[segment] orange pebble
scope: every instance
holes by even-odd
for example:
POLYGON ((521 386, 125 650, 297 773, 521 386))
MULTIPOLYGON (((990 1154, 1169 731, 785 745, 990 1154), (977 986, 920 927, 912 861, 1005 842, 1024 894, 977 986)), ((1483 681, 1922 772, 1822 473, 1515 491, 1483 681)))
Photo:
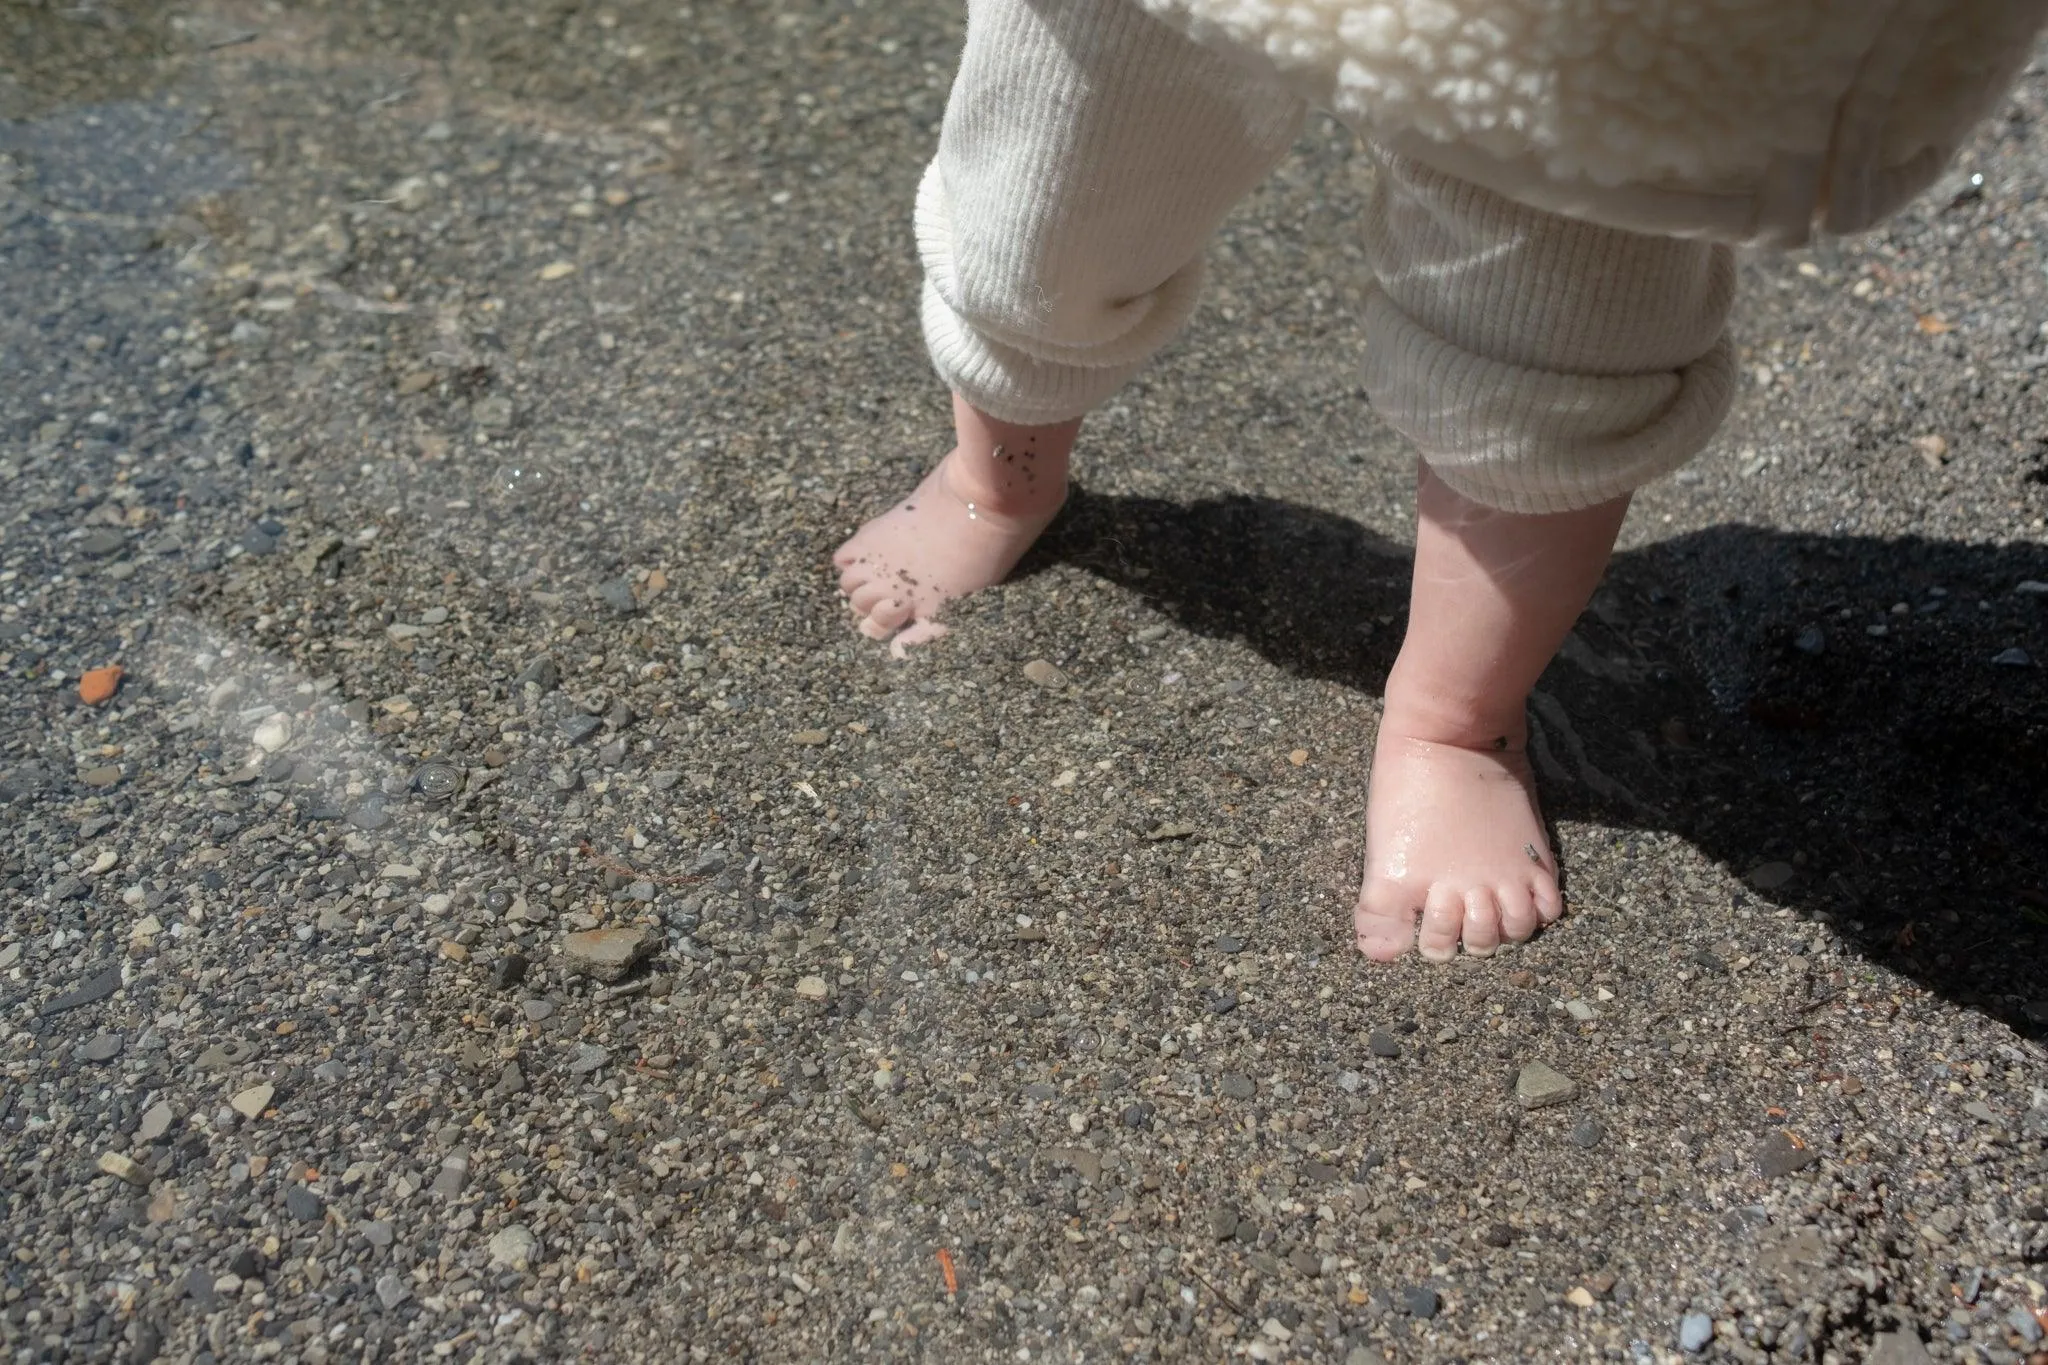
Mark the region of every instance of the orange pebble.
POLYGON ((119 665, 114 665, 87 671, 81 675, 78 689, 81 700, 90 705, 99 705, 110 699, 117 690, 124 671, 119 665))

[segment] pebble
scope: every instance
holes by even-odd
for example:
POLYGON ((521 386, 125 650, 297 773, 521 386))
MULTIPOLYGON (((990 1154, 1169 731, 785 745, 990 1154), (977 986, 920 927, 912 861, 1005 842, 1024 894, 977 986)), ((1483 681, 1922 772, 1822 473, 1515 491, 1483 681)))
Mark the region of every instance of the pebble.
POLYGON ((39 1014, 50 1015, 97 1002, 110 996, 120 987, 122 981, 121 966, 117 963, 103 969, 72 990, 61 995, 42 1007, 39 1014))
POLYGON ((640 928, 612 928, 590 930, 568 935, 562 942, 567 966, 571 971, 587 975, 603 983, 615 982, 657 949, 657 940, 650 931, 640 928))
POLYGON ((517 952, 507 952, 494 960, 491 970, 492 982, 495 988, 502 990, 511 989, 524 981, 530 966, 529 960, 517 952))
POLYGON ((1709 1315, 1702 1313, 1689 1313, 1682 1318, 1678 1330, 1678 1341, 1681 1349, 1689 1353, 1700 1353, 1711 1342, 1714 1332, 1713 1320, 1709 1315))
POLYGON ((144 1113, 137 1131, 138 1141, 145 1143, 153 1143, 163 1136, 170 1128, 175 1120, 175 1113, 168 1103, 159 1101, 144 1113))
POLYGON ((1758 1144, 1753 1158, 1759 1171, 1765 1178, 1777 1178, 1805 1169, 1819 1160, 1819 1151, 1810 1145, 1797 1142, 1785 1130, 1774 1130, 1758 1144))
POLYGON ((345 1063, 337 1059, 331 1059, 314 1068, 313 1074, 316 1079, 329 1084, 340 1082, 348 1077, 349 1069, 345 1063))
POLYGON ((1441 1309, 1441 1298, 1436 1290, 1427 1286, 1409 1286, 1402 1290, 1403 1305, 1411 1316, 1425 1320, 1433 1319, 1441 1309))
POLYGON ((1782 861, 1770 861, 1756 865, 1746 874, 1745 879, 1753 888, 1762 891, 1774 890, 1784 886, 1794 878, 1796 871, 1792 864, 1782 861))
POLYGON ((1239 998, 1236 993, 1221 989, 1211 989, 1205 993, 1204 1002, 1207 1009, 1214 1014, 1222 1015, 1227 1014, 1236 1009, 1239 1003, 1239 998))
POLYGON ((2022 1305, 2011 1308, 2006 1317, 2007 1326, 2029 1346, 2033 1346, 2043 1341, 2044 1329, 2033 1311, 2029 1306, 2022 1305))
POLYGON ((1592 1022, 1600 1017, 1599 1011, 1589 1002, 1582 999, 1574 999, 1567 1002, 1565 1007, 1568 1014, 1574 1019, 1580 1022, 1592 1022))
POLYGON ((252 735, 253 742, 267 753, 274 753, 284 748, 291 738, 291 728, 289 718, 282 713, 273 713, 258 724, 252 735))
POLYGON ((1044 659, 1034 659, 1024 664, 1023 673, 1025 678, 1036 685, 1051 690, 1057 690, 1067 685, 1067 679, 1060 669, 1044 659))
POLYGON ((230 1099, 230 1107, 244 1118, 252 1121, 260 1117, 270 1106, 275 1094, 275 1087, 268 1083, 262 1083, 239 1092, 230 1099))
POLYGON ((570 1063, 569 1069, 572 1075, 584 1075, 599 1069, 609 1060, 609 1051, 595 1044, 583 1043, 578 1045, 576 1052, 570 1063))
POLYGON ((442 1160, 439 1170, 430 1187, 431 1193, 446 1198, 453 1198, 463 1190, 470 1167, 470 1160, 467 1152, 459 1149, 442 1160))
POLYGON ((117 1152, 108 1152, 101 1155, 97 1163, 98 1170, 137 1188, 146 1188, 151 1180, 145 1168, 124 1154, 117 1152))
POLYGON ((1989 1105, 1982 1101, 1972 1101, 1965 1103, 1962 1107, 1964 1113, 1982 1123, 1993 1124, 1998 1123, 1998 1115, 1989 1105))
POLYGON ((1808 625, 1798 633, 1793 642, 1794 648, 1807 655, 1816 656, 1823 654, 1826 647, 1826 637, 1824 632, 1818 625, 1808 625))
POLYGON ((538 1258, 539 1241, 533 1232, 524 1224, 510 1224, 492 1235, 488 1244, 488 1252, 492 1265, 516 1269, 524 1269, 538 1258))
POLYGON ((1252 1099, 1256 1094, 1256 1086, 1252 1079, 1241 1073, 1232 1072, 1222 1075, 1219 1084, 1219 1089, 1222 1094, 1233 1099, 1244 1100, 1252 1099))
POLYGON ((1242 939, 1229 934, 1220 934, 1213 943, 1217 951, 1229 955, 1233 955, 1242 951, 1245 945, 1242 939))
POLYGON ((349 822, 359 828, 368 831, 380 830, 388 826, 392 819, 385 798, 380 794, 371 794, 349 812, 348 817, 349 822))
POLYGON ((1289 1256, 1289 1263, 1298 1273, 1311 1278, 1319 1277, 1322 1272, 1322 1259, 1318 1254, 1306 1247, 1302 1247, 1294 1250, 1289 1256))
POLYGON ((203 1070, 221 1070, 241 1064, 255 1055, 256 1049, 252 1043, 232 1039, 210 1045, 199 1054, 196 1064, 203 1070))
POLYGON ((1368 1040, 1368 1050, 1373 1056, 1385 1059, 1398 1059, 1402 1054, 1401 1047, 1392 1034, 1383 1030, 1372 1030, 1368 1040))
POLYGON ((1598 1145, 1605 1135, 1603 1126, 1594 1119, 1586 1118, 1576 1125, 1570 1134, 1569 1139, 1575 1146, 1589 1150, 1598 1145))
POLYGON ((394 1242, 395 1230, 393 1224, 387 1220, 366 1220, 357 1224, 357 1229, 368 1243, 379 1249, 387 1248, 394 1242))
POLYGON ((81 701, 89 705, 100 705, 111 699, 117 690, 124 671, 120 666, 108 666, 87 671, 80 675, 78 690, 81 701))
POLYGON ((629 615, 637 610, 638 604, 635 600, 631 583, 623 578, 605 581, 596 590, 596 597, 617 615, 629 615))
POLYGON ((506 1063, 492 1089, 493 1095, 503 1098, 525 1092, 526 1082, 522 1069, 515 1060, 506 1063))
POLYGON ((2032 666, 2033 660, 2027 651, 2019 647, 2015 646, 2007 648, 1993 657, 1992 664, 2000 666, 2024 668, 2032 666))
POLYGON ((1516 1098, 1523 1108, 1531 1110, 1566 1103, 1576 1094, 1576 1085, 1571 1079, 1542 1062, 1531 1062, 1521 1069, 1516 1082, 1516 1098))
POLYGON ((1595 1298, 1591 1291, 1583 1286, 1575 1286, 1565 1294, 1566 1301, 1576 1307, 1583 1309, 1591 1309, 1595 1304, 1595 1298))
POLYGON ((564 718, 559 724, 560 731, 567 742, 573 745, 587 740, 602 728, 603 722, 599 716, 578 713, 564 718))
POLYGON ((376 1281, 376 1293, 381 1303, 387 1311, 394 1310, 409 1297, 409 1290, 404 1280, 394 1272, 387 1272, 376 1281))
POLYGON ((520 686, 533 686, 544 692, 550 692, 559 686, 560 674, 558 666, 550 656, 544 654, 533 659, 516 677, 515 683, 520 686))
POLYGON ((122 1036, 114 1033, 101 1033, 89 1041, 80 1052, 85 1061, 93 1063, 103 1063, 112 1060, 121 1053, 123 1046, 122 1036))
POLYGON ((1909 1329, 1879 1333, 1874 1337, 1871 1350, 1864 1365, 1934 1365, 1931 1358, 1917 1334, 1909 1329))
POLYGON ((551 1017, 555 1008, 553 1002, 545 998, 529 997, 521 1002, 522 1011, 529 1022, 541 1022, 551 1017))
POLYGON ((814 729, 796 731, 791 737, 791 742, 797 745, 812 747, 821 746, 827 743, 829 737, 825 731, 814 729))
POLYGON ((1211 1231, 1215 1239, 1220 1242, 1228 1240, 1234 1236, 1240 1224, 1240 1215, 1233 1207, 1219 1204, 1210 1208, 1208 1212, 1208 1219, 1211 1231))
POLYGON ((122 772, 118 765, 103 765, 87 769, 81 776, 81 781, 88 786, 98 788, 110 787, 119 782, 122 772))
POLYGON ((323 1200, 304 1185, 293 1183, 287 1186, 284 1196, 284 1204, 289 1215, 300 1222, 317 1223, 325 1220, 325 1205, 323 1200))
POLYGON ((827 998, 829 991, 828 985, 824 978, 814 975, 808 975, 799 979, 795 986, 795 993, 800 997, 813 1000, 823 1000, 827 998))

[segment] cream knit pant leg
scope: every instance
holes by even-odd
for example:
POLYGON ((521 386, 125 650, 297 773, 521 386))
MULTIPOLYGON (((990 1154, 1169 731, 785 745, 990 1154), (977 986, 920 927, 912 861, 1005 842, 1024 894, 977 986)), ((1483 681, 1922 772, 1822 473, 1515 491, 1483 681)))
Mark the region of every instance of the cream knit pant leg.
POLYGON ((1443 482, 1475 502, 1520 514, 1570 511, 1606 502, 1682 465, 1705 445, 1725 415, 1734 393, 1734 365, 1725 326, 1736 284, 1732 254, 1726 246, 1605 229, 1530 209, 1404 158, 1377 151, 1378 175, 1364 234, 1378 284, 1367 305, 1366 389, 1379 415, 1411 439, 1443 482))
POLYGON ((1079 416, 1104 401, 1183 326, 1200 293, 1203 248, 1226 212, 1263 179, 1294 142, 1305 108, 1298 98, 1196 45, 1124 0, 970 0, 967 43, 942 126, 939 149, 919 188, 915 226, 926 279, 922 314, 927 343, 942 379, 976 407, 1004 421, 1042 425, 1079 416))

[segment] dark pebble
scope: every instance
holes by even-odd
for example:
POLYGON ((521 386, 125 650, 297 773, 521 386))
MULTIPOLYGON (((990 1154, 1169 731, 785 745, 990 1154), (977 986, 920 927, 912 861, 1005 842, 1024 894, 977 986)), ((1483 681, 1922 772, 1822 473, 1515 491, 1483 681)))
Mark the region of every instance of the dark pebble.
POLYGON ((81 984, 44 1005, 38 1013, 49 1015, 95 1003, 112 995, 121 986, 121 966, 117 963, 105 968, 87 979, 81 984))
POLYGON ((1440 1310, 1441 1302, 1439 1293, 1428 1286, 1409 1286, 1402 1291, 1402 1302, 1409 1314, 1417 1318, 1426 1320, 1434 1318, 1440 1310))
POLYGON ((112 1033, 102 1033, 90 1040, 81 1051, 82 1058, 87 1062, 102 1063, 112 1060, 122 1052, 123 1042, 121 1035, 112 1033))
POLYGON ((1249 1077, 1241 1073, 1226 1073, 1220 1080, 1219 1089, 1222 1094, 1233 1099, 1246 1100, 1253 1098, 1256 1093, 1256 1085, 1249 1077))
POLYGON ((1389 1059, 1401 1057, 1401 1049, 1395 1038, 1389 1033, 1383 1030, 1373 1030, 1369 1036, 1368 1049, 1372 1056, 1389 1059))
POLYGON ((532 685, 544 692, 553 691, 560 683, 559 669, 550 656, 542 655, 530 662, 516 677, 515 681, 519 686, 532 685))
POLYGON ((494 987, 501 990, 513 988, 525 980, 530 965, 528 959, 515 951, 498 957, 492 964, 491 973, 494 987))
POLYGON ((1122 1112, 1121 1121, 1125 1127, 1135 1130, 1144 1130, 1150 1126, 1155 1107, 1148 1103, 1136 1103, 1126 1107, 1122 1112))
POLYGON ((1485 1240, 1488 1245, 1497 1248, 1505 1248, 1513 1244, 1516 1234, 1512 1226, 1503 1222, 1498 1222, 1491 1225, 1485 1235, 1485 1240))
POLYGON ((1812 1145, 1798 1146, 1783 1130, 1774 1130, 1758 1146, 1755 1153, 1755 1163, 1760 1173, 1766 1178, 1775 1178, 1791 1174, 1813 1165, 1819 1158, 1820 1152, 1812 1145))
POLYGON ((615 613, 622 615, 630 614, 638 608, 630 582, 624 579, 611 579, 600 585, 596 591, 596 596, 615 613))
POLYGON ((1583 1149, 1592 1149, 1604 1138, 1604 1129, 1597 1121, 1587 1118, 1576 1125, 1570 1134, 1570 1142, 1583 1149))
POLYGON ((1212 989, 1205 994, 1204 1002, 1206 1007, 1210 1012, 1220 1015, 1227 1014, 1237 1008, 1239 1001, 1238 996, 1233 992, 1220 989, 1212 989))
POLYGON ((383 829, 390 824, 392 818, 382 794, 372 794, 350 811, 348 817, 350 822, 359 828, 372 831, 383 829))
POLYGON ((1242 951, 1244 944, 1242 940, 1232 935, 1224 934, 1217 937, 1214 945, 1217 950, 1225 954, 1236 954, 1242 951))
POLYGON ((496 915, 506 914, 512 907, 514 896, 509 890, 502 888, 495 888, 485 894, 484 903, 487 910, 496 915))
POLYGON ((256 1251, 253 1247, 244 1246, 238 1250, 230 1260, 227 1267, 228 1272, 246 1280, 257 1277, 262 1269, 256 1251))
POLYGON ((577 714, 564 718, 560 723, 560 730, 567 742, 571 744, 577 744, 589 738, 601 729, 603 722, 599 717, 585 714, 577 714))
POLYGON ((324 1220, 325 1210, 324 1200, 302 1185, 292 1184, 287 1187, 284 1198, 285 1207, 292 1217, 302 1222, 315 1223, 324 1220))

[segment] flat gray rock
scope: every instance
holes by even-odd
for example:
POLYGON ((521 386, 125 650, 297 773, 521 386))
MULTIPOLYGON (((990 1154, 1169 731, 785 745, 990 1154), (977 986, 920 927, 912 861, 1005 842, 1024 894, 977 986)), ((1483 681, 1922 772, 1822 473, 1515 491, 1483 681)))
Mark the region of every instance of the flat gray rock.
POLYGON ((1518 1074, 1515 1090, 1517 1100, 1524 1109, 1532 1110, 1562 1104, 1572 1099, 1578 1087, 1570 1078, 1541 1061, 1526 1064, 1518 1074))

